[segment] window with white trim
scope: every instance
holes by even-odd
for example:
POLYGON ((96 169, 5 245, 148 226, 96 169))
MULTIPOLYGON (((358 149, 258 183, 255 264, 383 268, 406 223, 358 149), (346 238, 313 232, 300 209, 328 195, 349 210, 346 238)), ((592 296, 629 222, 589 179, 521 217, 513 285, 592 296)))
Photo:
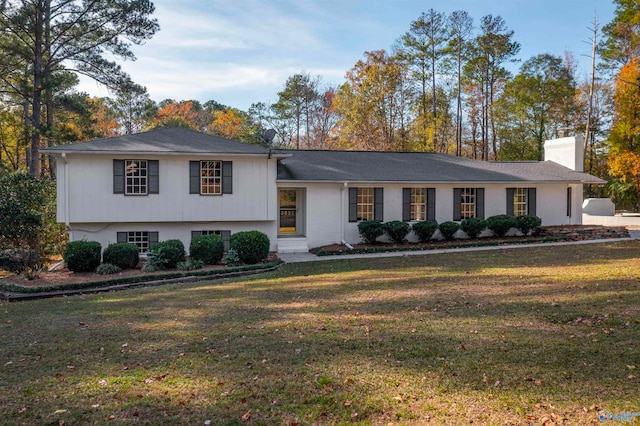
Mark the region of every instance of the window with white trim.
POLYGON ((201 194, 218 195, 222 194, 222 161, 200 161, 201 181, 201 194))
POLYGON ((513 216, 523 216, 528 214, 528 188, 514 188, 513 205, 513 216))
POLYGON ((125 194, 130 195, 145 195, 148 191, 148 164, 147 160, 125 160, 125 194))
POLYGON ((140 252, 144 253, 149 251, 150 245, 149 232, 145 231, 130 231, 126 233, 127 235, 127 242, 134 244, 138 247, 140 252))
POLYGON ((463 219, 475 217, 476 207, 476 188, 461 188, 461 199, 460 208, 461 218, 463 219))
POLYGON ((375 188, 357 188, 357 221, 365 221, 374 219, 374 192, 375 188))
POLYGON ((410 220, 415 221, 422 221, 426 220, 426 212, 427 190, 426 188, 410 188, 410 220))

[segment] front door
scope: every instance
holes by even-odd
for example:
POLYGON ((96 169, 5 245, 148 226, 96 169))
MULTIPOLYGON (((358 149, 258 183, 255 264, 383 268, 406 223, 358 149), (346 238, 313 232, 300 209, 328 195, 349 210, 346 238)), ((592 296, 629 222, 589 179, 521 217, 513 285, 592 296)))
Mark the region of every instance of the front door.
POLYGON ((298 233, 297 224, 297 215, 298 211, 297 202, 297 190, 293 189, 279 189, 279 234, 290 235, 295 235, 298 233))

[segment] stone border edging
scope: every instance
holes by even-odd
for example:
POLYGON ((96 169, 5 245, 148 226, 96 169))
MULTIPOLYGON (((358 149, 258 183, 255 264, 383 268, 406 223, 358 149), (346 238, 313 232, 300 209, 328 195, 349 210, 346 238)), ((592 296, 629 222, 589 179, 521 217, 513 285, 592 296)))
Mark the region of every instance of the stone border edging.
POLYGON ((282 262, 268 268, 232 272, 221 274, 202 276, 189 276, 159 280, 144 281, 133 283, 115 284, 101 287, 99 286, 91 288, 64 290, 45 292, 26 293, 10 292, 0 292, 0 300, 12 302, 42 299, 64 296, 69 296, 83 294, 93 294, 106 292, 124 290, 139 287, 150 287, 178 283, 186 283, 235 277, 253 275, 273 271, 279 269, 286 262, 282 262))

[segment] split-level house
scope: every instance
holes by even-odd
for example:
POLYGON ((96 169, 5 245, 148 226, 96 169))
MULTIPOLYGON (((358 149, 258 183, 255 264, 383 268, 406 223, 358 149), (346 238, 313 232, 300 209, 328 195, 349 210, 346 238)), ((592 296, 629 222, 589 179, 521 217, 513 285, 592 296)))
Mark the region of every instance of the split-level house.
POLYGON ((537 215, 547 225, 580 224, 582 219, 583 184, 604 184, 600 179, 582 172, 582 142, 580 138, 566 137, 546 142, 544 162, 486 162, 435 153, 287 150, 276 149, 229 140, 182 128, 164 128, 142 133, 54 147, 42 150, 57 159, 57 220, 67 226, 71 241, 83 239, 100 242, 103 247, 116 242, 134 242, 144 254, 157 240, 180 239, 187 247, 194 236, 210 233, 220 234, 227 247, 231 233, 246 230, 258 230, 270 237, 271 249, 281 252, 307 251, 311 247, 343 242, 356 243, 360 241, 357 225, 361 220, 458 221, 470 217, 484 218, 498 214, 537 215))

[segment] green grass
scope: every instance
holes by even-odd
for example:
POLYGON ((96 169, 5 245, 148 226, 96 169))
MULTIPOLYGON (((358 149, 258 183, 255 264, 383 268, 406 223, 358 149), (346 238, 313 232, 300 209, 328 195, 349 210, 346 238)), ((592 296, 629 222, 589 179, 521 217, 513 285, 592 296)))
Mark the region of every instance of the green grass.
POLYGON ((287 265, 275 272, 259 276, 0 305, 0 424, 175 424, 250 425, 333 424, 507 424, 598 423, 599 409, 615 414, 640 410, 640 242, 625 242, 379 259, 343 260, 287 265))

